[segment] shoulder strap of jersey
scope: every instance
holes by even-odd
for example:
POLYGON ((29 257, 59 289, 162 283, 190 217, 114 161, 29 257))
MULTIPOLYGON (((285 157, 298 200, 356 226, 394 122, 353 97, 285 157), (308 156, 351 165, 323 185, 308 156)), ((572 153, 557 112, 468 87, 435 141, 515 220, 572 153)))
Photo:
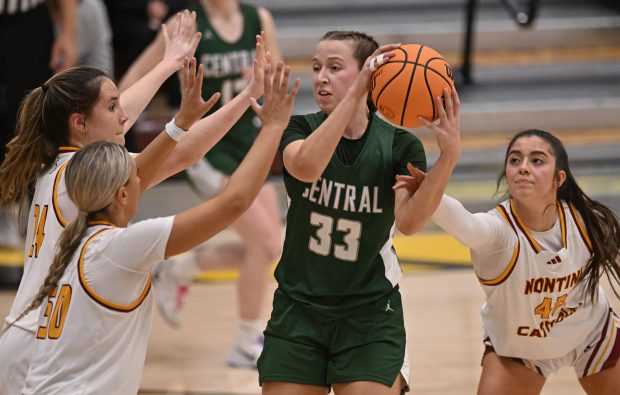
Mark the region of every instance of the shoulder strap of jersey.
POLYGON ((63 217, 60 206, 58 195, 59 191, 59 186, 62 176, 68 165, 69 161, 67 161, 58 168, 54 181, 52 192, 52 204, 55 215, 58 222, 63 228, 68 224, 67 220, 63 217))
POLYGON ((509 205, 510 213, 513 219, 516 226, 521 232, 529 243, 534 251, 538 254, 543 250, 538 243, 531 235, 527 228, 518 214, 513 204, 513 200, 509 200, 509 205))
POLYGON ((581 218, 578 213, 576 209, 572 203, 568 203, 569 212, 571 213, 571 216, 575 224, 584 243, 591 254, 594 253, 592 243, 588 235, 586 226, 582 223, 581 218))
POLYGON ((501 274, 495 278, 491 279, 484 279, 478 276, 477 276, 480 283, 484 285, 492 286, 496 286, 504 282, 510 275, 513 271, 516 265, 520 251, 520 241, 517 230, 508 212, 502 203, 496 206, 496 208, 501 215, 508 223, 511 227, 515 233, 517 237, 517 242, 514 249, 513 254, 510 260, 501 274))
POLYGON ((260 34, 262 27, 260 19, 257 8, 256 6, 241 3, 240 8, 244 18, 244 32, 246 28, 248 32, 252 32, 252 34, 260 34))

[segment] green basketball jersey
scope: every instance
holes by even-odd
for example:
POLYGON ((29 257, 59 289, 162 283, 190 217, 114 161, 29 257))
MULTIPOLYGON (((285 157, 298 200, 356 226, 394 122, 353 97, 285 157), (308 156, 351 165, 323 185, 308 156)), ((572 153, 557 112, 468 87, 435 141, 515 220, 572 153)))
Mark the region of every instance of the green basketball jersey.
MULTIPOLYGON (((255 52, 256 35, 261 33, 261 24, 256 8, 250 5, 240 4, 241 11, 244 19, 244 29, 239 39, 233 43, 225 42, 212 27, 204 10, 199 2, 195 2, 192 9, 197 12, 196 23, 198 31, 202 32, 202 37, 195 54, 196 58, 204 67, 203 98, 207 99, 216 92, 221 92, 221 97, 215 106, 210 110, 209 114, 216 111, 238 94, 246 87, 249 81, 243 78, 242 70, 247 68, 252 69, 255 52)), ((254 112, 249 108, 242 117, 235 125, 207 155, 207 159, 218 169, 228 174, 232 173, 242 160, 251 146, 256 136, 256 127, 254 123, 254 112)))
MULTIPOLYGON (((409 141, 416 152, 411 152, 407 160, 413 161, 415 165, 425 170, 425 158, 422 146, 416 136, 390 125, 375 115, 370 120, 363 146, 350 165, 342 161, 343 155, 334 154, 321 177, 313 183, 307 183, 297 180, 285 171, 284 180, 289 202, 285 240, 282 255, 275 274, 280 289, 296 301, 329 318, 342 316, 392 291, 402 276, 398 260, 391 243, 394 231, 394 191, 395 175, 401 173, 405 163, 397 163, 394 141, 397 134, 409 141)), ((306 137, 327 118, 324 112, 293 117, 283 138, 282 149, 289 143, 297 139, 306 137)))

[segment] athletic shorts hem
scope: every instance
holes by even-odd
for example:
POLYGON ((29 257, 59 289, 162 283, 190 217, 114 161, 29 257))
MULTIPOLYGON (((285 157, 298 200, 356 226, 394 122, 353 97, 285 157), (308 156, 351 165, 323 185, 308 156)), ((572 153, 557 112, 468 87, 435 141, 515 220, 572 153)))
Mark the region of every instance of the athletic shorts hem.
POLYGON ((259 377, 259 384, 261 385, 266 382, 281 382, 295 384, 309 385, 314 386, 326 388, 330 388, 330 386, 323 383, 319 383, 313 382, 309 380, 300 379, 296 377, 294 378, 287 376, 272 375, 265 377, 259 377))
POLYGON ((389 388, 391 388, 395 381, 398 380, 398 376, 401 372, 399 370, 394 380, 390 383, 385 377, 365 375, 357 377, 351 377, 341 378, 337 381, 332 381, 331 385, 338 384, 348 383, 352 382, 367 381, 375 382, 386 385, 389 388))

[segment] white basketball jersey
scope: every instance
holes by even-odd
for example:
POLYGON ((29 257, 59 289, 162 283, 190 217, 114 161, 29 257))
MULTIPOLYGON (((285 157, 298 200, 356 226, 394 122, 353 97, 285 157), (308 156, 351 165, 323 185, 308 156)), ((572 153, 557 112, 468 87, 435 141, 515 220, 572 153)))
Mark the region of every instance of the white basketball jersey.
POLYGON ((578 281, 592 254, 590 241, 578 214, 573 206, 565 203, 557 204, 563 247, 558 251, 547 251, 542 248, 525 226, 509 200, 495 207, 519 237, 512 258, 501 275, 494 279, 479 279, 488 298, 481 309, 484 326, 498 355, 531 359, 546 359, 564 356, 580 344, 608 315, 609 302, 599 286, 598 297, 592 300, 585 291, 585 282, 578 281))
POLYGON ((145 358, 152 313, 151 270, 156 263, 163 260, 174 217, 166 217, 143 221, 125 228, 117 228, 102 222, 93 223, 59 281, 56 290, 42 303, 30 369, 27 376, 23 394, 137 394, 145 358))
MULTIPOLYGON (((75 217, 77 209, 67 195, 64 179, 64 172, 69 160, 78 148, 72 147, 61 147, 57 158, 51 168, 39 177, 35 186, 35 191, 28 218, 26 241, 24 256, 24 272, 9 314, 5 319, 8 324, 21 314, 31 303, 47 275, 56 249, 56 244, 65 225, 75 217)), ((38 320, 38 310, 35 309, 17 322, 15 326, 31 332, 35 332, 38 320)))

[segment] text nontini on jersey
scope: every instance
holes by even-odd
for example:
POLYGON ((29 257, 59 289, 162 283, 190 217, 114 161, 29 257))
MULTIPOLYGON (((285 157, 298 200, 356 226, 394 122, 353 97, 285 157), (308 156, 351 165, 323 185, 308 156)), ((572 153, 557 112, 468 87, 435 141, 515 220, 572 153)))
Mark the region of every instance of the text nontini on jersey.
POLYGON ((579 270, 566 276, 551 278, 547 277, 535 278, 526 281, 524 293, 526 295, 534 293, 553 293, 562 291, 574 287, 579 281, 582 275, 583 269, 579 269, 579 270))
POLYGON ((312 202, 322 206, 344 211, 351 212, 382 213, 383 211, 379 201, 379 195, 380 191, 378 186, 362 186, 360 191, 360 186, 346 184, 333 181, 320 177, 317 181, 313 182, 311 186, 306 188, 302 196, 312 202))

